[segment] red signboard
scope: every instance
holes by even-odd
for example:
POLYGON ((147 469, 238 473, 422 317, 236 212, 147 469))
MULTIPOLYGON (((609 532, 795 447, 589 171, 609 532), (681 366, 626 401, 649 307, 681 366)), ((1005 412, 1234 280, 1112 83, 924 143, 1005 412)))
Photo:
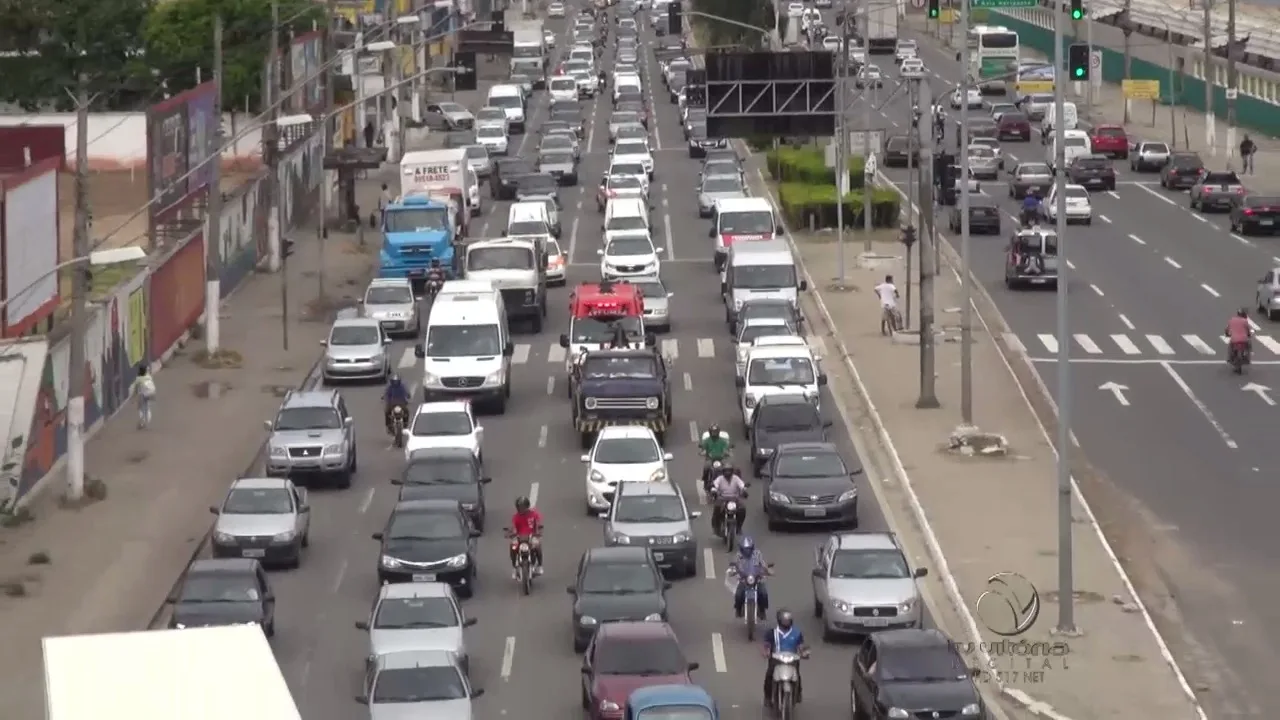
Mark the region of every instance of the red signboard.
POLYGON ((29 166, 51 158, 57 158, 57 168, 61 171, 65 171, 65 141, 67 128, 62 125, 19 125, 15 126, 0 127, 0 172, 18 172, 29 166))
POLYGON ((198 235, 184 246, 174 252, 165 263, 155 270, 150 281, 150 304, 151 355, 153 359, 160 358, 197 320, 204 310, 205 288, 205 245, 203 235, 198 235))

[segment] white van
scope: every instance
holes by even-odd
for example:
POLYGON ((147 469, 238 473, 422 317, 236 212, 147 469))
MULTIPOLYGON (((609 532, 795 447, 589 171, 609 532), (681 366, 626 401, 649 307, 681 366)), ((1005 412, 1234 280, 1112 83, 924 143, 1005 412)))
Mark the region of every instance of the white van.
POLYGON ((513 203, 509 208, 507 226, 503 236, 537 236, 549 240, 553 234, 554 221, 548 211, 548 205, 541 201, 525 201, 513 203))
POLYGON ((715 263, 717 270, 722 270, 730 248, 736 243, 772 239, 780 230, 780 226, 774 214, 772 205, 766 197, 748 197, 717 200, 713 209, 712 225, 708 234, 715 242, 715 263))
MULTIPOLYGON (((1041 124, 1042 142, 1049 143, 1057 123, 1056 110, 1056 104, 1049 104, 1041 124)), ((1064 101, 1063 106, 1063 121, 1062 126, 1064 130, 1075 130, 1078 126, 1078 111, 1074 102, 1064 101)))
POLYGON ((643 93, 642 82, 639 75, 630 74, 617 75, 614 81, 613 98, 615 105, 620 97, 625 92, 643 93))
POLYGON ((481 281, 461 281, 482 292, 459 292, 460 286, 448 287, 458 281, 447 281, 432 303, 425 333, 425 341, 415 346, 415 354, 424 361, 423 388, 424 401, 468 399, 489 404, 497 413, 504 413, 510 394, 510 364, 514 350, 502 298, 489 283, 481 281))
POLYGON ((787 242, 779 238, 732 245, 726 264, 722 288, 723 299, 726 307, 726 320, 731 328, 736 326, 736 313, 747 301, 757 299, 787 299, 795 308, 798 304, 798 292, 807 289, 807 283, 799 278, 799 272, 787 242))
POLYGON ((559 75, 551 78, 549 82, 549 91, 552 103, 561 102, 570 102, 578 100, 578 85, 576 79, 568 75, 559 75))
POLYGON ((744 372, 734 380, 739 390, 742 418, 745 425, 750 428, 755 409, 762 397, 771 394, 801 393, 820 409, 820 387, 827 385, 827 377, 821 370, 817 358, 810 348, 796 345, 753 347, 747 354, 744 372))
MULTIPOLYGON (((1092 154, 1092 145, 1088 134, 1082 130, 1064 130, 1063 137, 1063 153, 1064 169, 1069 166, 1074 158, 1092 154)), ((1051 168, 1056 170, 1055 166, 1057 153, 1056 136, 1050 140, 1046 153, 1046 162, 1051 168)))
POLYGON ((501 108, 505 114, 508 121, 508 131, 513 134, 520 134, 524 132, 526 120, 525 113, 525 96, 520 86, 512 84, 498 84, 490 88, 485 105, 501 108))
POLYGON ((647 203, 642 198, 615 198, 609 200, 606 206, 603 227, 606 246, 612 240, 622 237, 644 237, 652 240, 652 231, 647 203))

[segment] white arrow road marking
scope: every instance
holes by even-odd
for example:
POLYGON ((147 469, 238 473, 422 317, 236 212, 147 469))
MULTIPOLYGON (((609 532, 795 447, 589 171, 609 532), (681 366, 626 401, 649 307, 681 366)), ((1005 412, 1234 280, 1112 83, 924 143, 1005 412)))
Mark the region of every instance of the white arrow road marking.
POLYGON ((1270 387, 1256 383, 1251 382, 1241 387, 1243 392, 1251 392, 1255 394, 1264 402, 1270 406, 1276 406, 1276 401, 1270 395, 1270 387))
POLYGON ((1110 381, 1100 385, 1099 389, 1105 391, 1111 392, 1119 404, 1126 407, 1130 405, 1129 401, 1123 393, 1129 389, 1129 387, 1110 381))

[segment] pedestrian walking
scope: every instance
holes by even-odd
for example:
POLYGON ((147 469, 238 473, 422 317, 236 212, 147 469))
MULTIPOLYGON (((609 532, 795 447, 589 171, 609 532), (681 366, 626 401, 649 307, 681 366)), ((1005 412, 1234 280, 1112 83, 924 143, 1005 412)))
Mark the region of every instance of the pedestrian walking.
POLYGON ((1245 134, 1244 139, 1240 142, 1239 149, 1242 160, 1242 165, 1243 171, 1247 174, 1254 174, 1254 156, 1257 151, 1257 146, 1248 134, 1245 134))
POLYGON ((157 390, 153 377, 150 373, 147 364, 143 363, 137 367, 137 376, 132 386, 138 397, 138 428, 143 429, 149 427, 152 415, 152 406, 156 396, 157 390))

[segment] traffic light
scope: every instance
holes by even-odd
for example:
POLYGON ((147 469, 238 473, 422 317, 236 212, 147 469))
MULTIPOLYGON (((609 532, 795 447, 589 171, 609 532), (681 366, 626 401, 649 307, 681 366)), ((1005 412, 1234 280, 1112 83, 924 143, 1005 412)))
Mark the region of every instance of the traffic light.
POLYGON ((477 90, 477 58, 475 52, 464 51, 454 53, 452 65, 455 69, 453 76, 454 90, 477 90))
POLYGON ((1081 20, 1084 16, 1083 0, 1071 0, 1070 11, 1070 16, 1072 20, 1081 20))
POLYGON ((1069 79, 1073 81, 1083 81, 1089 79, 1090 67, 1090 45, 1077 43, 1070 45, 1068 49, 1068 63, 1067 67, 1069 79))
POLYGON ((498 32, 505 32, 505 12, 501 10, 495 10, 490 13, 491 30, 498 32))
POLYGON ((927 11, 927 15, 928 19, 938 19, 940 16, 940 0, 928 0, 927 11))
POLYGON ((681 35, 683 30, 682 25, 682 10, 680 2, 676 1, 668 4, 668 34, 673 35, 681 35))

